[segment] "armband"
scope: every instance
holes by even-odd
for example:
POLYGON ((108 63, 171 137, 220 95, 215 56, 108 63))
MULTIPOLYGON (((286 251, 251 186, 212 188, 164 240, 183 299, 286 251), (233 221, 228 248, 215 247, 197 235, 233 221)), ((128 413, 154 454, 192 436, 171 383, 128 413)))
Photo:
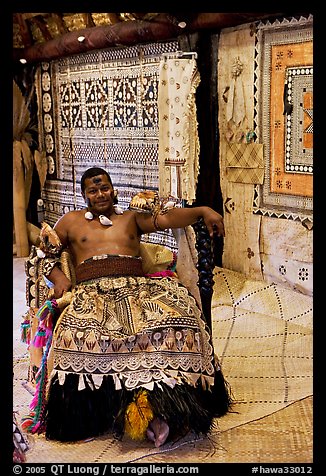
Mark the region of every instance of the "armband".
POLYGON ((59 263, 60 263, 60 256, 56 257, 45 257, 43 260, 42 266, 43 270, 43 275, 46 277, 48 277, 55 266, 59 263))
POLYGON ((171 196, 164 198, 160 198, 156 191, 142 191, 133 196, 129 205, 129 209, 134 210, 140 212, 151 213, 154 227, 158 231, 163 231, 164 229, 159 226, 158 221, 158 216, 167 213, 169 209, 180 206, 180 204, 176 198, 171 196))

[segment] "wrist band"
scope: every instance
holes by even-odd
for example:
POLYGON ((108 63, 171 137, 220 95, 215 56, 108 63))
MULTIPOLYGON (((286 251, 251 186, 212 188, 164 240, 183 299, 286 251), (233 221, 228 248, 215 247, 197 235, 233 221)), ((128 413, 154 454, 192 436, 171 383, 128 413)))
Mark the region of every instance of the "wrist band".
POLYGON ((158 217, 161 211, 162 210, 156 210, 153 214, 152 216, 153 220, 153 224, 156 231, 164 231, 164 228, 161 228, 158 223, 158 217))

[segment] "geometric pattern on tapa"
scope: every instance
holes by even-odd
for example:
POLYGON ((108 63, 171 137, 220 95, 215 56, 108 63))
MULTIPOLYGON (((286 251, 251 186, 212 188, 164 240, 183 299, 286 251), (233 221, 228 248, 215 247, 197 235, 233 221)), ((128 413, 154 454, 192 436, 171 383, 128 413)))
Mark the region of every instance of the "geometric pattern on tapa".
POLYGON ((291 114, 287 114, 285 152, 285 171, 296 174, 313 174, 313 67, 302 67, 297 67, 287 68, 286 73, 286 81, 288 86, 287 97, 287 102, 292 105, 292 110, 291 114))
POLYGON ((312 222, 313 198, 313 179, 312 175, 313 147, 313 130, 312 126, 313 108, 313 90, 312 86, 313 70, 313 17, 309 14, 307 17, 293 18, 258 24, 255 54, 255 76, 254 85, 255 125, 258 139, 264 146, 265 175, 263 184, 256 184, 253 207, 253 213, 266 216, 297 220, 305 223, 312 222))
POLYGON ((229 181, 233 182, 257 184, 262 184, 264 177, 264 168, 263 145, 252 142, 247 144, 243 143, 227 143, 226 158, 226 174, 229 181))
POLYGON ((160 111, 159 118, 159 193, 163 196, 171 195, 186 200, 190 205, 195 199, 199 168, 199 146, 197 116, 195 96, 196 90, 200 82, 200 76, 195 59, 178 58, 161 61, 159 80, 158 102, 160 111))
MULTIPOLYGON (((47 151, 48 175, 42 194, 45 207, 45 219, 51 226, 67 211, 83 208, 85 205, 80 193, 80 177, 87 167, 98 166, 107 169, 111 176, 113 184, 118 192, 119 203, 124 209, 128 207, 132 196, 144 189, 158 190, 158 88, 159 64, 164 53, 173 53, 179 49, 178 42, 170 41, 92 51, 40 64, 36 76, 36 82, 39 111, 39 127, 40 145, 47 151)), ((153 241, 175 249, 175 241, 171 232, 167 231, 144 236, 144 241, 153 241)))

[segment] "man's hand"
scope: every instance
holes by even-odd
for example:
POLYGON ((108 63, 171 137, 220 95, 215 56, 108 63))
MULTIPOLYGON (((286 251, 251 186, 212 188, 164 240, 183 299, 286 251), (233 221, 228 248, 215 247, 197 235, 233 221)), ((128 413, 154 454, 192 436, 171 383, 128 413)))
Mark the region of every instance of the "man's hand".
POLYGON ((52 270, 48 277, 48 278, 54 285, 53 290, 55 299, 61 298, 63 294, 71 289, 72 284, 71 282, 60 269, 56 266, 52 269, 52 270))
POLYGON ((213 239, 214 235, 221 236, 225 237, 224 221, 222 215, 215 211, 209 207, 203 207, 204 209, 203 218, 208 230, 210 237, 213 239))
POLYGON ((54 287, 53 289, 54 293, 54 297, 57 299, 63 296, 63 294, 71 289, 72 284, 66 277, 63 279, 59 281, 61 282, 58 282, 54 283, 54 287))

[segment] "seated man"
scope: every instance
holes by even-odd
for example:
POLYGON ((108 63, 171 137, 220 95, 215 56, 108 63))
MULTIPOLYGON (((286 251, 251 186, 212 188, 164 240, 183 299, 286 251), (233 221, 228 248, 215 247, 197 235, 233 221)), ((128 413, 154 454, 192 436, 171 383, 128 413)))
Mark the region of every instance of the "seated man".
MULTIPOLYGON (((111 432, 120 439, 126 433, 132 438, 140 440, 147 437, 158 447, 170 440, 174 440, 189 431, 207 435, 212 428, 214 418, 226 414, 230 405, 230 395, 212 345, 211 337, 197 301, 178 280, 168 274, 161 277, 144 275, 140 253, 140 240, 142 234, 170 228, 182 228, 192 224, 202 217, 211 235, 224 235, 223 220, 220 214, 208 207, 176 208, 154 214, 132 210, 117 210, 113 186, 109 174, 101 168, 90 168, 81 177, 81 190, 88 209, 67 212, 54 226, 59 245, 58 250, 68 248, 74 262, 76 281, 69 304, 60 315, 54 327, 48 366, 52 368, 43 410, 40 414, 40 420, 34 428, 44 428, 47 438, 63 441, 75 441, 111 432)), ((59 267, 57 258, 49 258, 45 250, 44 260, 50 260, 47 277, 53 284, 54 297, 58 299, 71 289, 72 283, 59 267)))

